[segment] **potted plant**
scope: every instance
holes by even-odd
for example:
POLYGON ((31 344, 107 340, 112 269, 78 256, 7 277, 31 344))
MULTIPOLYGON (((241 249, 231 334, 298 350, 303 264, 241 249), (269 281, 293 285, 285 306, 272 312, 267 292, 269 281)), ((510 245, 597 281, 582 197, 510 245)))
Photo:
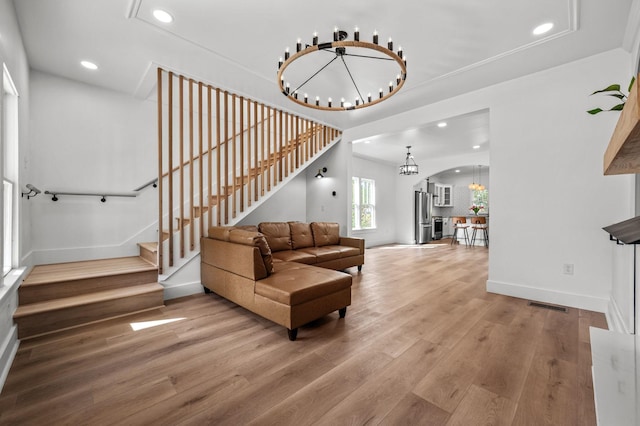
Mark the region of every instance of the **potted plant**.
MULTIPOLYGON (((614 97, 622 101, 608 110, 604 110, 600 108, 596 108, 586 111, 590 114, 594 115, 604 111, 621 111, 626 103, 628 95, 621 92, 620 84, 613 84, 604 89, 595 91, 591 95, 602 93, 608 96, 614 97)), ((627 92, 630 92, 633 85, 635 81, 635 75, 631 80, 628 87, 627 92)))

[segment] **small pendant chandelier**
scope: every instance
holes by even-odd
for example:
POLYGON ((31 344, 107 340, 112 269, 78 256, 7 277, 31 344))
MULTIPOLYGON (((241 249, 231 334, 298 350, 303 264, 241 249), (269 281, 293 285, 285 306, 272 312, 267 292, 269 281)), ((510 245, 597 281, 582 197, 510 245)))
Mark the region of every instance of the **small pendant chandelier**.
POLYGON ((481 165, 478 166, 479 170, 479 182, 477 185, 475 182, 475 166, 473 166, 473 183, 469 184, 468 188, 471 190, 477 191, 481 191, 485 189, 485 186, 480 184, 481 180, 481 165))
POLYGON ((406 146, 407 150, 407 154, 406 156, 405 163, 399 167, 399 175, 413 175, 418 174, 418 166, 415 161, 409 150, 410 150, 411 146, 406 146))

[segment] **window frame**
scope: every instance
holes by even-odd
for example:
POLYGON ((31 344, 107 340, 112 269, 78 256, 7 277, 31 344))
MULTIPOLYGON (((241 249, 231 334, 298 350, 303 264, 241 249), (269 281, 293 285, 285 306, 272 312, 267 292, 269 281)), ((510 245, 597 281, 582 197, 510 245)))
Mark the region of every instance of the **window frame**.
POLYGON ((2 233, 3 239, 2 253, 3 263, 3 277, 7 275, 12 270, 14 265, 13 258, 13 250, 14 244, 13 240, 14 218, 13 197, 15 185, 12 181, 4 177, 3 178, 3 184, 2 217, 3 229, 2 233))
POLYGON ((5 62, 2 66, 2 84, 0 88, 0 150, 1 156, 0 171, 3 181, 3 185, 0 190, 0 223, 4 224, 0 231, 3 241, 0 251, 3 268, 2 280, 0 286, 6 284, 5 278, 18 268, 19 250, 18 246, 19 230, 18 183, 19 116, 19 95, 5 62))
POLYGON ((376 218, 376 190, 375 179, 352 176, 352 222, 351 227, 352 231, 364 231, 377 229, 376 218), (365 207, 371 210, 371 226, 363 227, 362 224, 362 212, 365 207), (368 189, 366 192, 367 200, 362 199, 365 195, 363 193, 364 188, 363 185, 367 185, 368 189), (369 201, 366 203, 363 201, 369 201))
POLYGON ((470 206, 475 204, 476 205, 483 205, 484 207, 480 212, 484 214, 489 214, 489 191, 487 187, 483 190, 470 190, 470 206), (479 193, 483 193, 483 196, 479 197, 479 193))

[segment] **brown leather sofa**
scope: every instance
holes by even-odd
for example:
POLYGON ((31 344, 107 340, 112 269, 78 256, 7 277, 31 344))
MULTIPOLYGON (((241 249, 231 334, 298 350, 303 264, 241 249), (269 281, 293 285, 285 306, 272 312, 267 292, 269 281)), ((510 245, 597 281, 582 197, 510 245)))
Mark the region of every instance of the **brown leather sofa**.
POLYGON ((330 222, 314 222, 310 223, 296 222, 263 222, 258 225, 258 229, 265 237, 271 250, 274 259, 297 262, 337 270, 343 270, 350 267, 357 266, 360 272, 364 263, 364 240, 359 238, 339 237, 339 224, 330 222))
POLYGON ((341 318, 345 317, 347 307, 351 302, 351 291, 352 275, 335 270, 356 266, 360 271, 364 261, 364 239, 340 237, 338 224, 323 222, 307 224, 296 222, 265 222, 256 227, 210 227, 208 237, 201 238, 201 279, 206 293, 213 292, 257 314, 286 327, 290 340, 296 340, 298 327, 337 310, 341 318))

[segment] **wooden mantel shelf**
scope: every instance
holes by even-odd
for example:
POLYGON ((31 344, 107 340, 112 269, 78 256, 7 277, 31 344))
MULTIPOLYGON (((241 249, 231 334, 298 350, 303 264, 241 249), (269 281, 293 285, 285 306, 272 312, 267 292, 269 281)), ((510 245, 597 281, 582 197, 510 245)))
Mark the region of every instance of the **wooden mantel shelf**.
POLYGON ((640 119, 639 92, 638 77, 630 91, 628 98, 626 102, 604 155, 604 175, 629 174, 640 173, 640 119))

